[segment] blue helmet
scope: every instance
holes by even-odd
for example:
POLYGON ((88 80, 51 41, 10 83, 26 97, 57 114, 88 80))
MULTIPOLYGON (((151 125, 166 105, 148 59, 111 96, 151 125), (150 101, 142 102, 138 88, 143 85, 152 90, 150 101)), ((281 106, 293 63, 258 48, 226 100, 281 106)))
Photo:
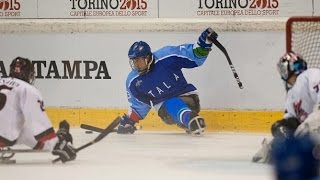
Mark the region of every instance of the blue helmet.
POLYGON ((152 54, 150 46, 145 42, 143 41, 138 41, 134 43, 133 44, 130 48, 128 54, 129 59, 134 59, 140 57, 145 57, 152 54))

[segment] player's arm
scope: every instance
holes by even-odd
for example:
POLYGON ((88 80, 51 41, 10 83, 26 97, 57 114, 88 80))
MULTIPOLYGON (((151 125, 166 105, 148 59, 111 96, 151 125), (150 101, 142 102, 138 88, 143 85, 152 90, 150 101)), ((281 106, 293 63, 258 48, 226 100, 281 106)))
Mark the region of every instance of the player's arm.
POLYGON ((292 89, 287 92, 287 96, 285 104, 285 111, 283 117, 285 119, 289 118, 294 117, 298 119, 300 118, 297 116, 294 104, 295 104, 294 93, 292 90, 292 89))
MULTIPOLYGON (((155 52, 154 54, 156 57, 157 61, 161 61, 163 59, 170 59, 170 57, 175 57, 174 61, 167 62, 171 65, 169 66, 174 66, 179 69, 184 68, 192 68, 200 66, 205 62, 208 55, 211 50, 212 44, 212 43, 207 40, 208 35, 210 35, 208 31, 206 30, 202 32, 198 39, 198 42, 194 44, 184 44, 177 46, 167 46, 155 52)), ((215 34, 214 37, 217 38, 218 34, 215 34)))
POLYGON ((143 102, 136 97, 132 91, 131 89, 130 91, 130 85, 131 87, 130 81, 127 81, 126 92, 127 90, 127 97, 129 104, 129 108, 128 113, 123 116, 122 115, 122 119, 118 128, 118 134, 133 134, 135 131, 136 130, 135 125, 137 123, 142 119, 144 119, 147 115, 151 108, 151 106, 143 102))
MULTIPOLYGON (((319 89, 320 85, 318 82, 320 81, 315 81, 311 87, 310 92, 311 96, 316 97, 315 102, 315 106, 314 104, 313 110, 304 121, 297 129, 295 133, 296 136, 302 136, 309 133, 319 133, 320 131, 320 93, 319 89)), ((318 77, 318 75, 314 76, 317 77, 318 77)))
POLYGON ((319 103, 317 103, 312 113, 308 115, 308 116, 301 124, 297 129, 295 133, 295 136, 303 136, 310 133, 319 133, 320 131, 320 107, 319 103))
POLYGON ((28 139, 28 142, 32 149, 36 149, 51 150, 52 154, 60 157, 63 162, 74 160, 76 157, 76 152, 72 144, 72 137, 69 131, 69 125, 66 121, 62 121, 59 125, 59 129, 56 134, 51 123, 45 111, 43 99, 39 91, 34 88, 26 88, 20 95, 20 104, 24 117, 25 121, 24 125, 25 137, 24 138, 28 139), (32 135, 35 139, 27 138, 32 135))
POLYGON ((142 119, 144 119, 147 115, 151 108, 151 106, 150 105, 143 102, 138 99, 131 93, 129 89, 128 88, 127 93, 128 100, 130 107, 129 105, 128 115, 133 121, 137 122, 142 119))
POLYGON ((43 99, 40 93, 36 89, 30 88, 24 88, 22 93, 19 94, 20 104, 23 114, 25 121, 24 123, 26 128, 30 131, 29 135, 34 137, 34 141, 32 144, 30 141, 30 146, 35 149, 41 149, 48 150, 52 151, 57 141, 56 134, 48 117, 46 113, 44 104, 43 99))
POLYGON ((288 91, 287 98, 285 104, 285 111, 283 117, 283 119, 279 120, 274 123, 273 124, 271 128, 272 135, 276 138, 281 138, 285 137, 286 138, 292 136, 294 136, 293 135, 297 128, 300 124, 300 122, 296 114, 293 104, 295 104, 293 93, 292 89, 288 91))

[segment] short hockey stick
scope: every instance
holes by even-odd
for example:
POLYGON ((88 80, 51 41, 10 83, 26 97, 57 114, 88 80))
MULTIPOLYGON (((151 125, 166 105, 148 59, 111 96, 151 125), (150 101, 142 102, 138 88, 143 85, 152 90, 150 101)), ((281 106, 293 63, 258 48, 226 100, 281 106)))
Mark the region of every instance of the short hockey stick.
MULTIPOLYGON (((82 124, 81 123, 80 128, 85 129, 90 131, 99 132, 99 133, 103 131, 104 129, 90 125, 86 124, 82 124)), ((134 126, 135 130, 138 130, 143 128, 140 126, 135 126, 135 128, 134 126)), ((117 129, 113 129, 112 133, 113 132, 117 132, 117 129)))
POLYGON ((213 35, 217 33, 212 29, 210 28, 208 29, 209 33, 208 40, 209 40, 215 44, 224 54, 226 56, 229 66, 231 69, 235 79, 236 79, 237 82, 240 89, 244 89, 243 88, 242 82, 241 82, 239 77, 234 67, 230 58, 226 49, 225 48, 213 35))
MULTIPOLYGON (((118 126, 121 120, 120 116, 119 118, 118 116, 110 125, 105 128, 107 129, 105 129, 93 140, 83 145, 76 149, 75 150, 76 152, 80 152, 79 151, 88 147, 98 142, 108 135, 109 133, 113 132, 114 128, 118 126)), ((61 160, 60 157, 55 159, 51 162, 54 163, 55 163, 61 160)))
MULTIPOLYGON (((82 124, 81 123, 80 128, 85 129, 91 131, 97 132, 101 133, 104 129, 97 127, 86 124, 82 124)), ((117 132, 117 129, 113 129, 112 132, 117 132)))

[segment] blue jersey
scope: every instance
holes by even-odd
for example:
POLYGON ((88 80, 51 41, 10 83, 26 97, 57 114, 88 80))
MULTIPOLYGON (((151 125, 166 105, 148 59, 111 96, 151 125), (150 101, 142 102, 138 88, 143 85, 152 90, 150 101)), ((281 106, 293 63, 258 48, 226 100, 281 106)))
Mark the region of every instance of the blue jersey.
POLYGON ((151 106, 162 102, 167 99, 180 96, 181 95, 196 90, 196 87, 187 82, 182 72, 182 68, 192 68, 197 67, 203 64, 207 57, 198 57, 194 54, 193 49, 194 44, 184 44, 179 46, 166 46, 153 53, 153 57, 155 61, 149 72, 141 75, 136 70, 132 70, 129 74, 126 83, 126 87, 130 108, 129 117, 132 112, 140 119, 143 119, 147 114, 151 108, 151 106))

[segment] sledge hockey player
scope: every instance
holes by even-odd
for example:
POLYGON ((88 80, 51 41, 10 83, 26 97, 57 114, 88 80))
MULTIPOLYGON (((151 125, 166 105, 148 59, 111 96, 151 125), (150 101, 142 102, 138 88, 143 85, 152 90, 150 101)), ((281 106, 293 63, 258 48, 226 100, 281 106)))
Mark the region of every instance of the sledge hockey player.
POLYGON ((43 99, 41 94, 33 85, 35 77, 34 67, 31 61, 28 58, 16 57, 10 65, 10 70, 9 77, 3 78, 0 79, 0 150, 18 144, 23 144, 35 150, 46 150, 51 151, 53 155, 59 156, 63 162, 74 160, 76 157, 76 153, 72 145, 72 137, 69 131, 69 125, 67 121, 60 122, 59 129, 56 134, 45 111, 43 99))
POLYGON ((199 135, 203 134, 206 126, 203 118, 199 116, 200 108, 200 103, 196 87, 187 82, 182 72, 182 68, 194 68, 202 65, 205 61, 211 49, 213 43, 208 40, 209 36, 216 39, 219 36, 209 28, 201 33, 197 43, 193 44, 184 44, 177 46, 166 46, 152 53, 149 45, 143 41, 134 42, 129 49, 128 55, 130 64, 132 69, 127 78, 126 84, 127 96, 130 106, 128 114, 123 116, 118 129, 118 134, 132 134, 135 130, 134 124, 145 118, 152 106, 153 106, 162 120, 167 124, 172 125, 174 124, 184 129, 189 133, 199 135))
POLYGON ((272 150, 273 143, 275 140, 288 138, 292 136, 299 137, 316 134, 320 126, 320 111, 319 107, 320 97, 320 69, 314 68, 307 69, 307 63, 301 56, 293 52, 288 52, 280 60, 277 65, 278 70, 283 81, 284 81, 287 92, 287 96, 285 106, 285 113, 283 119, 277 121, 272 125, 271 130, 274 139, 270 142, 265 139, 263 140, 262 147, 253 158, 253 162, 270 162, 270 153, 272 150))

